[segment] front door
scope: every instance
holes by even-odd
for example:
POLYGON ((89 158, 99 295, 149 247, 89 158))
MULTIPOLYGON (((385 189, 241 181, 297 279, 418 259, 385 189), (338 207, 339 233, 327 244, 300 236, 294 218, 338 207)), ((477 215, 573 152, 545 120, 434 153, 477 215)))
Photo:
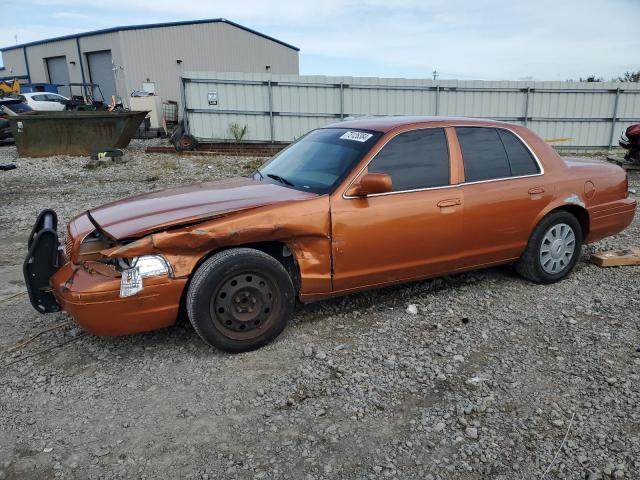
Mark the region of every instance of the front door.
POLYGON ((461 238, 462 206, 461 186, 452 185, 448 143, 444 128, 425 128, 398 133, 373 158, 359 175, 369 172, 385 173, 391 176, 393 183, 393 192, 359 198, 348 197, 341 190, 333 195, 331 201, 333 271, 333 291, 346 291, 401 281, 434 276, 454 270, 458 265, 461 238))

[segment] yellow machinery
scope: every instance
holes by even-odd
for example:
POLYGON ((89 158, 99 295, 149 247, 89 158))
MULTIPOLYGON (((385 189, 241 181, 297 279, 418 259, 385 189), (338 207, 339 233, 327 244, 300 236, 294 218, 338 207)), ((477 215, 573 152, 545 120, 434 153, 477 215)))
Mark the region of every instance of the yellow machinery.
POLYGON ((14 95, 16 96, 20 94, 20 84, 16 78, 11 83, 4 81, 0 81, 0 96, 10 95, 14 95))

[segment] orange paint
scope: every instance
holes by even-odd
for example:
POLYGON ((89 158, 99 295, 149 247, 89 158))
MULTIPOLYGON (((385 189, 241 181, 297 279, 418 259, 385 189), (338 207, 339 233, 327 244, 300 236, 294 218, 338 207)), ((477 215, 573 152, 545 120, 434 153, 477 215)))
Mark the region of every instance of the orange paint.
MULTIPOLYGON (((319 195, 245 178, 197 185, 137 196, 92 210, 90 215, 108 237, 118 240, 115 246, 100 252, 110 258, 160 254, 170 262, 174 276, 144 279, 145 289, 132 297, 119 298, 120 278, 77 259, 82 240, 96 228, 86 213, 72 220, 68 228, 71 238, 66 250, 70 259, 51 279, 51 286, 60 304, 81 326, 98 335, 118 335, 163 328, 175 322, 187 281, 204 258, 221 249, 274 242, 288 247, 300 272, 300 299, 306 302, 355 291, 516 261, 523 252, 532 231, 544 216, 556 208, 566 208, 578 215, 585 231, 586 243, 622 231, 633 219, 636 201, 627 197, 625 172, 612 164, 566 164, 551 147, 525 127, 494 121, 429 117, 392 117, 349 121, 331 126, 383 132, 379 140, 331 194, 319 195), (366 196, 354 196, 370 161, 388 141, 404 131, 437 127, 444 128, 449 154, 450 185, 403 192, 389 192, 366 196), (455 126, 480 126, 507 129, 522 139, 536 157, 544 172, 535 175, 465 183, 464 158, 456 135, 455 126)), ((388 179, 381 176, 368 178, 368 187, 385 190, 388 179)))

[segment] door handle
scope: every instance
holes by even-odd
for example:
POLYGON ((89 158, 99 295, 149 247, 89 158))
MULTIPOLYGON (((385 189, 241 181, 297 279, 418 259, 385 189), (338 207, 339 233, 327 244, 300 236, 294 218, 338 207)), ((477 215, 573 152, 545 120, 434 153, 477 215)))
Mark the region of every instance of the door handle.
POLYGON ((534 187, 530 189, 529 189, 528 193, 531 195, 538 195, 544 193, 545 191, 543 187, 537 186, 539 187, 534 187))
POLYGON ((456 206, 461 205, 462 201, 458 198, 454 199, 452 199, 442 200, 437 203, 437 206, 441 208, 448 207, 452 207, 456 206))

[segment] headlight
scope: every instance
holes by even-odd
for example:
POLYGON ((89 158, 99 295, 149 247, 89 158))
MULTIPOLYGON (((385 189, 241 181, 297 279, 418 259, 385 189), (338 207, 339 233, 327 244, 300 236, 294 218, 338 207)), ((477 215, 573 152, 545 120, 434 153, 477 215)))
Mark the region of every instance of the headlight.
POLYGON ((149 255, 136 258, 133 259, 132 264, 133 267, 137 267, 142 278, 154 277, 155 276, 170 275, 171 273, 170 267, 167 261, 163 257, 155 255, 149 255))
POLYGON ((155 255, 149 255, 133 258, 130 262, 128 268, 123 268, 122 273, 120 293, 120 297, 124 298, 134 295, 143 289, 143 278, 162 276, 171 276, 172 274, 169 263, 163 257, 155 255))

